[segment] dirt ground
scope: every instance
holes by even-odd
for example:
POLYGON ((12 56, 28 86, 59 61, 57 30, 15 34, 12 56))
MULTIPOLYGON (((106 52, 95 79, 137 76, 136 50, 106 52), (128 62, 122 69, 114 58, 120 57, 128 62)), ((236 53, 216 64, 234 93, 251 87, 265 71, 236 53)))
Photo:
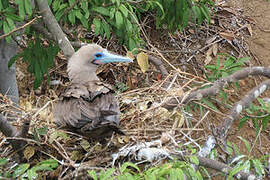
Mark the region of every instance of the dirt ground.
POLYGON ((247 39, 247 40, 249 44, 249 50, 258 58, 258 62, 254 63, 254 65, 258 65, 260 64, 264 66, 269 66, 270 64, 270 3, 265 0, 242 0, 238 1, 229 1, 229 5, 233 6, 231 7, 239 8, 243 10, 243 15, 250 18, 252 19, 250 20, 254 20, 253 33, 252 37, 248 38, 247 39))
MULTIPOLYGON (((251 62, 251 66, 270 66, 270 3, 265 0, 242 0, 238 1, 232 0, 228 0, 228 6, 233 7, 243 12, 243 15, 249 19, 252 26, 252 32, 253 32, 251 36, 245 38, 249 46, 249 50, 253 56, 252 55, 251 62)), ((264 133, 259 139, 257 151, 256 155, 263 154, 270 154, 270 140, 269 133, 264 133)), ((251 143, 255 143, 256 135, 253 128, 249 127, 244 127, 236 136, 241 136, 247 138, 251 143)), ((256 80, 250 78, 247 82, 246 79, 244 84, 255 85, 256 80)), ((270 92, 266 92, 264 97, 270 97, 270 92)))

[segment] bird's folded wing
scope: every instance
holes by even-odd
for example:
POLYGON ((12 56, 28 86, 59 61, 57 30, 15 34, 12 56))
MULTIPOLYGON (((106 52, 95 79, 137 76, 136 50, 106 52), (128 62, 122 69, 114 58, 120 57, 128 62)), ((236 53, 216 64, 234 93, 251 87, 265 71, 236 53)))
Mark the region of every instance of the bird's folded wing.
POLYGON ((95 126, 101 123, 100 121, 105 121, 103 120, 109 121, 118 125, 118 120, 117 115, 119 116, 118 104, 115 98, 111 92, 111 89, 105 86, 101 83, 91 83, 93 84, 84 85, 74 84, 67 88, 65 92, 62 95, 59 102, 56 105, 54 109, 54 116, 56 124, 66 127, 80 128, 90 123, 95 126))

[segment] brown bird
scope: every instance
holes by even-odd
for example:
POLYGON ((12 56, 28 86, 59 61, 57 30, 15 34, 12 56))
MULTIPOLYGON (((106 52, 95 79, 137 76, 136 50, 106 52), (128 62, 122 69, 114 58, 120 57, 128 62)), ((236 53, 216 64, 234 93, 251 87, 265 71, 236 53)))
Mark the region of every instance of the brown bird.
POLYGON ((82 47, 76 52, 72 56, 69 60, 67 70, 71 84, 61 96, 53 111, 54 117, 56 124, 76 132, 89 138, 100 139, 110 136, 114 132, 121 134, 124 134, 119 128, 119 123, 120 113, 117 101, 114 95, 114 93, 110 86, 105 84, 100 81, 96 74, 96 72, 98 65, 113 62, 133 62, 130 58, 112 54, 107 51, 107 50, 96 44, 89 44, 82 47))

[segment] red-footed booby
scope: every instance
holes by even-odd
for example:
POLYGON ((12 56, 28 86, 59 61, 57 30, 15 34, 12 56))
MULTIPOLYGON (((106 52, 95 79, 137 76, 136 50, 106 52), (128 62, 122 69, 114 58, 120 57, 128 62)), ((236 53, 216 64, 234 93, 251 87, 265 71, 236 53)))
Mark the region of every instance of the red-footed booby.
POLYGON ((107 50, 96 44, 89 44, 82 47, 72 55, 68 62, 67 71, 71 84, 61 96, 59 101, 55 106, 53 112, 56 124, 62 127, 69 129, 89 138, 100 139, 110 136, 114 132, 121 134, 124 134, 119 128, 119 123, 120 113, 117 101, 114 95, 114 93, 110 86, 105 84, 100 81, 96 74, 96 72, 98 65, 113 62, 132 62, 132 59, 110 53, 107 50))

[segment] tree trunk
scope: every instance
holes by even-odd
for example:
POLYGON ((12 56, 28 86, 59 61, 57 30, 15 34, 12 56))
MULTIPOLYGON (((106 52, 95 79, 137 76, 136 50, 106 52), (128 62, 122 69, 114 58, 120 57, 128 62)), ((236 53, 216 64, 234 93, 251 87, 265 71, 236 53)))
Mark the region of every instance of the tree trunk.
POLYGON ((17 45, 15 42, 9 43, 7 43, 5 39, 1 39, 0 42, 0 92, 1 94, 9 96, 14 103, 18 104, 19 97, 17 84, 16 77, 16 67, 15 62, 9 69, 8 67, 8 63, 11 57, 13 57, 17 52, 17 45))

